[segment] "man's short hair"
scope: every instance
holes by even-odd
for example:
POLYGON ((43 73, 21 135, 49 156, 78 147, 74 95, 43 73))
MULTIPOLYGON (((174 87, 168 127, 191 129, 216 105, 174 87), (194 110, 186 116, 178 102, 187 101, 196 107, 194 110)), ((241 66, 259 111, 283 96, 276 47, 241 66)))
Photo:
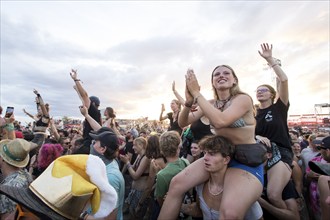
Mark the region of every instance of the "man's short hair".
POLYGON ((167 131, 160 136, 160 149, 164 157, 173 157, 177 155, 177 153, 181 140, 179 133, 176 131, 167 131))

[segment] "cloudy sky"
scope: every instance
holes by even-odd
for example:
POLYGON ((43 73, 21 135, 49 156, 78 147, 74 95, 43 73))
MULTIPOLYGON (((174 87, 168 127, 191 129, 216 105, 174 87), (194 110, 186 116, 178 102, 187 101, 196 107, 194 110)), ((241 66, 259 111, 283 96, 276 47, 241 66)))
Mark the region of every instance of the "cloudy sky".
POLYGON ((27 119, 22 111, 23 107, 30 113, 36 113, 33 89, 38 89, 45 101, 51 104, 51 115, 81 117, 78 107, 81 103, 73 87, 74 83, 69 74, 71 68, 78 69, 78 75, 89 95, 98 96, 101 100, 101 109, 110 106, 115 109, 118 118, 131 118, 148 117, 152 119, 158 118, 162 103, 166 105, 166 110, 170 112, 170 103, 174 96, 170 86, 175 79, 178 92, 184 95, 184 75, 188 67, 194 69, 202 87, 202 95, 212 98, 210 79, 211 72, 216 65, 225 64, 232 66, 238 75, 241 89, 249 94, 255 99, 255 90, 258 85, 264 83, 274 84, 274 75, 271 70, 266 68, 265 61, 257 54, 261 43, 268 42, 273 44, 273 55, 281 60, 283 68, 289 78, 291 108, 289 114, 328 113, 328 108, 314 108, 314 104, 330 103, 329 72, 329 1, 163 1, 1 1, 1 107, 15 106, 15 116, 23 121, 27 119))

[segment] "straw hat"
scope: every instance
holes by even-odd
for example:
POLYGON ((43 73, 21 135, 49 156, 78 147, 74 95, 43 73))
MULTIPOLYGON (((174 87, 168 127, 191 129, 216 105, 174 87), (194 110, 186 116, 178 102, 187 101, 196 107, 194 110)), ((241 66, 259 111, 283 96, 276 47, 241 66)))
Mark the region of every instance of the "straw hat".
POLYGON ((28 209, 42 219, 78 219, 81 213, 85 210, 86 206, 90 205, 92 210, 92 214, 94 218, 102 218, 107 216, 115 209, 117 201, 117 194, 115 190, 109 183, 106 174, 106 168, 104 163, 99 157, 92 155, 67 155, 58 158, 35 180, 30 184, 29 188, 19 188, 11 186, 0 186, 0 193, 4 194, 16 202, 28 209))
POLYGON ((29 152, 33 149, 37 147, 37 144, 30 142, 27 141, 23 139, 16 139, 12 140, 7 139, 0 141, 0 156, 9 164, 16 167, 25 167, 28 163, 30 158, 29 156, 29 152))

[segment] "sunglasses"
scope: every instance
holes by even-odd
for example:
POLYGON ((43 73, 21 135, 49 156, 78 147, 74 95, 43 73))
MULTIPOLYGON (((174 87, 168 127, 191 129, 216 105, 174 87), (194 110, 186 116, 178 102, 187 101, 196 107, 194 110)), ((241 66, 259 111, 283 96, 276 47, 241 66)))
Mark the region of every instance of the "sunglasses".
POLYGON ((40 219, 38 217, 31 212, 29 211, 23 211, 22 207, 18 204, 16 206, 15 218, 13 219, 18 220, 22 218, 34 220, 40 219))
POLYGON ((320 146, 317 148, 321 149, 326 150, 329 149, 323 146, 320 146))
POLYGON ((264 88, 262 89, 257 89, 256 92, 259 93, 264 93, 269 91, 269 89, 264 88))

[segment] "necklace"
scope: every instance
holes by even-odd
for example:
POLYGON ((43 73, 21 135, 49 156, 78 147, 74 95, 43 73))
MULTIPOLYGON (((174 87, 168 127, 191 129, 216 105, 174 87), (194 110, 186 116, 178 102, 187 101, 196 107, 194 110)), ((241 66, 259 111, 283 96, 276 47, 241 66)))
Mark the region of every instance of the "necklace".
POLYGON ((219 100, 221 99, 217 100, 216 99, 215 106, 215 107, 222 111, 223 111, 226 104, 230 101, 232 97, 230 95, 230 97, 224 100, 219 100))
POLYGON ((210 181, 208 181, 208 189, 209 193, 213 196, 217 196, 221 194, 223 191, 223 187, 220 191, 219 189, 219 192, 215 193, 212 193, 211 190, 210 185, 210 181))

